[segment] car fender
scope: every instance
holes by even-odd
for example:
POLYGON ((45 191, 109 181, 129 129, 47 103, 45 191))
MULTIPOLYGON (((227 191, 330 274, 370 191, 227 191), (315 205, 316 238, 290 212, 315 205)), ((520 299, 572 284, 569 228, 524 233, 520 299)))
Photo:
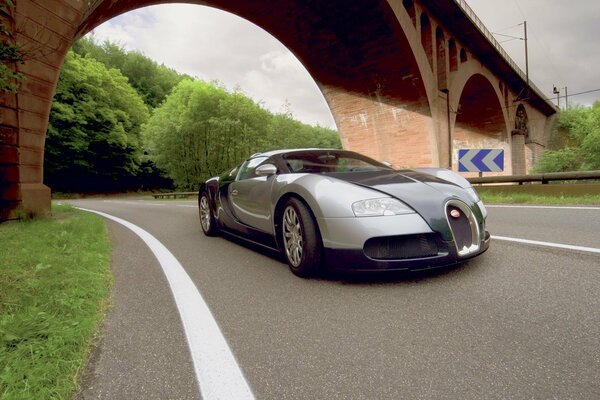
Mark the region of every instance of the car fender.
POLYGON ((360 200, 385 197, 392 197, 376 190, 367 188, 324 175, 310 174, 289 174, 282 177, 274 183, 273 192, 273 206, 276 207, 280 199, 285 196, 292 194, 301 197, 311 209, 316 218, 342 218, 355 217, 352 208, 352 204, 360 200))

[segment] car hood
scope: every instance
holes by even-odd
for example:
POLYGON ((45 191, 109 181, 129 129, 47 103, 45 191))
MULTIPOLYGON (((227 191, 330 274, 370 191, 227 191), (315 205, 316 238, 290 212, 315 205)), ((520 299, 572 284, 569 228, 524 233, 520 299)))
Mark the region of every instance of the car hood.
POLYGON ((435 231, 441 232, 447 240, 451 239, 444 208, 447 201, 451 199, 459 199, 466 203, 469 207, 474 208, 474 202, 469 198, 464 189, 453 183, 438 178, 432 175, 412 170, 386 171, 377 171, 342 173, 333 173, 332 177, 376 190, 401 200, 420 214, 431 227, 435 231))

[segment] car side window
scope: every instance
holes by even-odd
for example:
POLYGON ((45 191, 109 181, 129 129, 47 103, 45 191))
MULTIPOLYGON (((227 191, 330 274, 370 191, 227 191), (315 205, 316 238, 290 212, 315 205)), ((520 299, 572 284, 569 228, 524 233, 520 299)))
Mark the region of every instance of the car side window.
POLYGON ((247 179, 253 178, 257 176, 255 173, 256 168, 265 162, 269 157, 257 157, 246 161, 240 168, 237 178, 238 181, 242 180, 247 179))

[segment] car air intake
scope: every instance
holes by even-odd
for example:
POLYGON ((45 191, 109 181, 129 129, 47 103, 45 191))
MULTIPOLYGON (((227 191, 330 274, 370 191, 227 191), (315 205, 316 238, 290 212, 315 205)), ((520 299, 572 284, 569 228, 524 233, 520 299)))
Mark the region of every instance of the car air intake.
POLYGON ((387 260, 400 259, 408 259, 432 257, 438 255, 438 249, 435 233, 427 233, 425 234, 409 235, 382 237, 371 238, 364 244, 364 251, 367 256, 373 259, 387 260))

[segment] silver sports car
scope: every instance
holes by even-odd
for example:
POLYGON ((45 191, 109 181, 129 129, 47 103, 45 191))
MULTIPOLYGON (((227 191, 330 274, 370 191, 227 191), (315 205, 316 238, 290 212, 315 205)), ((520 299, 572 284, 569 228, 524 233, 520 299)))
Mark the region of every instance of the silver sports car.
POLYGON ((485 229, 486 209, 468 180, 448 170, 435 168, 399 170, 354 152, 334 149, 298 149, 272 151, 253 155, 237 167, 201 183, 199 193, 199 212, 202 231, 210 237, 221 231, 282 252, 293 274, 304 277, 314 275, 322 268, 347 271, 418 270, 455 264, 483 253, 489 247, 490 235, 485 229))

